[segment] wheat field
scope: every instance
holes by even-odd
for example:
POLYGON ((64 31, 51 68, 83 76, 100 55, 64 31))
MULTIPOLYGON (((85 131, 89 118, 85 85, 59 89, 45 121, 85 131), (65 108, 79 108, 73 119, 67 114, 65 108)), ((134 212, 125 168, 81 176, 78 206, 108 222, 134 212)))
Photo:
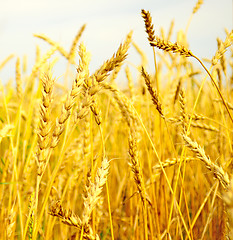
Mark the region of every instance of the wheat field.
POLYGON ((186 39, 186 33, 192 18, 201 6, 202 1, 198 1, 194 7, 185 31, 179 31, 176 42, 172 42, 174 21, 168 30, 156 32, 150 11, 142 10, 138 17, 145 23, 145 39, 151 47, 154 57, 154 70, 149 72, 147 57, 134 40, 132 31, 130 31, 113 55, 108 59, 93 73, 89 72, 90 54, 81 39, 87 25, 81 26, 69 50, 65 50, 58 42, 44 35, 35 35, 51 47, 44 55, 37 47, 35 64, 28 75, 26 59, 15 58, 11 55, 0 63, 0 70, 11 61, 15 61, 15 83, 1 84, 0 129, 0 239, 92 239, 144 239, 148 240, 161 239, 233 239, 233 182, 231 178, 233 166, 233 106, 232 102, 233 94, 233 31, 225 30, 225 39, 216 39, 216 50, 211 59, 194 55, 186 39), (59 53, 67 62, 67 70, 64 74, 64 84, 59 83, 52 69, 57 63, 54 53, 59 53), (133 78, 132 65, 125 64, 129 48, 134 48, 141 58, 141 64, 135 67, 137 78, 133 78), (117 85, 120 71, 124 73, 128 83, 124 90, 117 85), (75 76, 69 70, 71 65, 77 69, 75 76))

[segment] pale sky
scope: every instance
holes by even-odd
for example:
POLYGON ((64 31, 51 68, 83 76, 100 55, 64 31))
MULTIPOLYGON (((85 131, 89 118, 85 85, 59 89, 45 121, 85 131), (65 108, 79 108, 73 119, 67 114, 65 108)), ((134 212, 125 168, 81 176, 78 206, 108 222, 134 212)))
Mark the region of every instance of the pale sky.
MULTIPOLYGON (((33 65, 35 57, 35 51, 36 45, 40 46, 44 54, 49 45, 41 40, 33 37, 33 33, 40 34, 44 34, 56 41, 60 42, 63 47, 68 50, 76 34, 82 25, 86 22, 87 26, 81 40, 91 53, 92 57, 90 68, 92 72, 96 69, 107 59, 111 57, 130 30, 133 30, 133 39, 145 52, 150 61, 150 65, 153 66, 152 50, 149 46, 144 28, 144 23, 140 13, 142 8, 150 11, 153 19, 153 23, 158 35, 162 26, 167 33, 171 20, 175 21, 174 33, 181 29, 185 29, 188 20, 197 1, 191 0, 113 0, 36 0, 0 0, 1 5, 0 16, 0 63, 11 53, 22 58, 25 54, 28 56, 29 68, 33 65)), ((192 52, 201 58, 204 57, 210 58, 214 55, 217 46, 216 39, 218 37, 225 39, 225 35, 224 28, 232 29, 232 0, 204 0, 203 4, 197 13, 193 17, 187 36, 192 52)), ((5 83, 10 77, 14 78, 15 65, 16 57, 0 72, 0 79, 5 83)), ((140 58, 132 47, 129 52, 128 61, 136 65, 140 63, 140 58)), ((57 66, 66 66, 66 62, 61 57, 61 61, 57 66)), ((60 77, 61 72, 55 70, 54 74, 60 77)), ((175 34, 172 39, 175 41, 175 34)))

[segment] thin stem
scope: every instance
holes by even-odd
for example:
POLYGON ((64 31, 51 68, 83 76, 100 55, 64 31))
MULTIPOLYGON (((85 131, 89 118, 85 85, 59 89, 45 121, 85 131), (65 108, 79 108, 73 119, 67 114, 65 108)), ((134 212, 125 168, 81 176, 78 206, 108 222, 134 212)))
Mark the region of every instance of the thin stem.
POLYGON ((153 47, 153 54, 154 58, 155 70, 155 75, 156 85, 158 96, 159 94, 159 86, 158 73, 158 69, 156 60, 155 47, 153 47))
POLYGON ((109 216, 110 224, 111 234, 112 240, 114 240, 113 226, 112 221, 111 210, 110 201, 109 194, 109 190, 108 185, 106 180, 106 188, 107 196, 108 204, 109 216))
POLYGON ((233 118, 228 106, 218 86, 216 82, 213 78, 208 70, 199 58, 192 54, 192 58, 193 57, 200 63, 207 73, 211 79, 211 80, 218 92, 219 96, 220 96, 227 111, 232 122, 233 124, 233 118))

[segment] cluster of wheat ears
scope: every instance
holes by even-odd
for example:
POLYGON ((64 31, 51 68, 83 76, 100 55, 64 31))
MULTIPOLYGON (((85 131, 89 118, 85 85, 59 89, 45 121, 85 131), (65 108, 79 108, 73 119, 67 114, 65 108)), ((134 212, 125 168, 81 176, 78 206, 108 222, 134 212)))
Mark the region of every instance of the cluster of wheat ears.
MULTIPOLYGON (((50 44, 51 49, 42 56, 38 47, 34 66, 28 76, 26 60, 21 64, 19 57, 16 62, 16 85, 12 86, 10 81, 5 87, 1 83, 0 148, 1 155, 0 172, 0 239, 171 239, 233 239, 233 182, 231 176, 233 165, 232 137, 233 133, 233 107, 231 102, 233 95, 233 50, 231 46, 233 39, 233 32, 226 31, 226 40, 217 39, 217 50, 212 59, 200 60, 189 48, 186 38, 186 33, 192 17, 203 2, 199 0, 194 8, 185 32, 179 31, 176 43, 170 41, 174 25, 173 21, 167 35, 163 29, 156 35, 149 11, 141 10, 149 43, 154 55, 154 73, 148 73, 147 57, 132 39, 131 31, 113 56, 102 64, 92 75, 89 71, 90 54, 83 43, 78 43, 86 25, 83 25, 75 38, 69 52, 58 43, 43 35, 34 35, 50 44), (121 91, 117 86, 117 76, 125 61, 130 44, 141 55, 141 63, 136 68, 138 75, 137 79, 132 78, 131 65, 124 67, 129 86, 121 91), (56 82, 51 70, 56 61, 48 62, 55 52, 60 53, 68 62, 67 71, 64 75, 66 79, 72 79, 72 88, 56 82), (69 65, 74 65, 77 70, 75 77, 69 70, 69 65)), ((0 66, 0 70, 14 57, 10 55, 0 66)))

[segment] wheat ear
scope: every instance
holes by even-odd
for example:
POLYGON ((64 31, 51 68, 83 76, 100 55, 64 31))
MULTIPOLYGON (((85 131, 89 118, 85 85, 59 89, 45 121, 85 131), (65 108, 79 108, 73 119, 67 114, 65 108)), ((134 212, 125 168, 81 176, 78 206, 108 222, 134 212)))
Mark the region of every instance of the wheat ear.
POLYGON ((102 162, 101 166, 97 171, 96 175, 95 180, 93 183, 89 183, 89 186, 86 186, 86 195, 84 198, 84 209, 82 215, 82 221, 84 225, 89 223, 90 218, 91 214, 95 206, 99 200, 100 199, 100 195, 102 191, 102 189, 107 180, 107 178, 109 171, 109 161, 106 159, 108 158, 104 158, 102 162))
POLYGON ((223 54, 225 53, 227 48, 230 47, 233 41, 233 30, 229 33, 228 33, 224 42, 219 43, 220 46, 219 46, 217 51, 215 55, 212 59, 212 65, 216 65, 219 59, 221 59, 223 54))
POLYGON ((79 76, 79 73, 78 75, 74 82, 73 81, 72 90, 68 93, 67 97, 66 102, 63 104, 61 114, 56 120, 56 124, 52 135, 51 148, 55 148, 58 144, 60 136, 63 133, 64 129, 65 123, 71 114, 72 108, 78 95, 79 95, 81 91, 81 87, 83 80, 81 72, 79 76))
MULTIPOLYGON (((148 35, 148 37, 149 43, 155 41, 156 38, 154 32, 154 27, 152 23, 152 18, 149 11, 146 11, 143 9, 142 8, 141 13, 145 23, 146 32, 148 35)), ((159 94, 159 85, 158 72, 158 68, 156 58, 155 49, 153 48, 154 61, 155 67, 155 75, 156 87, 159 94)))
POLYGON ((148 38, 149 42, 154 41, 155 41, 155 38, 154 27, 152 23, 152 18, 149 11, 147 11, 143 9, 142 8, 141 13, 145 23, 146 33, 148 34, 148 38))
POLYGON ((83 239, 90 240, 99 240, 99 236, 97 235, 98 234, 94 235, 90 225, 84 225, 79 217, 75 214, 74 214, 72 210, 67 210, 63 208, 60 201, 58 199, 57 201, 53 201, 50 205, 49 214, 53 216, 55 216, 61 219, 64 224, 75 227, 81 232, 83 229, 83 239))
POLYGON ((128 66, 126 66, 125 71, 126 76, 128 81, 128 86, 131 100, 134 96, 134 90, 133 79, 132 75, 128 66))
POLYGON ((129 137, 129 150, 130 162, 129 164, 134 174, 134 179, 139 193, 143 204, 144 205, 146 204, 146 200, 148 200, 146 193, 145 185, 142 173, 142 169, 139 162, 138 140, 137 134, 133 128, 133 126, 132 125, 129 137))
POLYGON ((219 180, 225 190, 229 186, 229 182, 230 183, 228 174, 224 171, 222 167, 220 167, 213 163, 210 159, 205 153, 204 149, 199 146, 197 142, 190 140, 192 139, 185 135, 182 135, 187 147, 197 155, 197 158, 201 160, 205 164, 207 169, 211 171, 215 178, 219 180))
POLYGON ((56 46, 54 46, 37 62, 36 63, 33 67, 31 74, 31 78, 34 78, 39 70, 46 62, 55 52, 58 48, 57 44, 56 46))
MULTIPOLYGON (((221 66, 225 76, 227 75, 227 60, 225 54, 223 53, 221 58, 220 59, 221 66)), ((224 44, 222 40, 219 38, 217 38, 218 48, 219 49, 221 48, 222 44, 224 44)))
POLYGON ((187 131, 187 124, 188 126, 187 122, 186 107, 186 100, 185 93, 184 89, 181 89, 180 91, 179 100, 180 104, 180 108, 182 123, 183 132, 186 133, 187 131))
POLYGON ((203 3, 203 0, 198 0, 198 1, 193 9, 193 14, 195 14, 199 9, 203 3))
POLYGON ((85 79, 88 75, 88 68, 85 66, 89 63, 85 56, 86 56, 85 52, 81 52, 85 50, 86 49, 81 47, 80 50, 80 56, 82 56, 80 60, 79 65, 77 68, 77 74, 76 78, 73 82, 71 91, 67 94, 67 98, 65 103, 64 103, 62 107, 62 111, 60 117, 56 119, 56 124, 53 133, 52 137, 51 146, 53 148, 57 146, 59 141, 60 136, 64 130, 65 123, 71 114, 72 109, 77 97, 78 97, 81 92, 83 83, 85 79))
POLYGON ((136 114, 131 102, 130 101, 124 94, 115 87, 112 85, 103 82, 102 84, 101 82, 101 87, 102 87, 107 90, 108 90, 113 93, 114 98, 116 101, 121 111, 122 115, 125 119, 129 127, 130 127, 133 122, 134 124, 134 126, 138 127, 139 125, 139 121, 136 114))
POLYGON ((42 102, 40 106, 40 120, 38 134, 38 147, 37 156, 38 170, 38 174, 40 177, 43 173, 45 168, 46 162, 49 152, 51 137, 51 124, 50 115, 51 111, 52 95, 54 83, 54 79, 52 79, 50 75, 46 74, 44 74, 44 75, 41 79, 43 87, 42 90, 42 102))
POLYGON ((144 79, 148 90, 152 98, 153 103, 156 107, 157 110, 162 118, 164 118, 163 109, 162 111, 162 106, 159 100, 158 95, 155 89, 153 88, 150 76, 146 73, 143 67, 142 68, 141 73, 144 79))
POLYGON ((167 52, 173 51, 171 52, 176 53, 178 53, 183 56, 188 57, 194 56, 193 53, 182 45, 178 44, 177 42, 175 43, 170 42, 160 38, 157 35, 156 38, 154 41, 150 41, 150 45, 154 47, 154 46, 167 52))
POLYGON ((17 58, 16 65, 16 90, 18 99, 20 99, 21 101, 23 93, 22 84, 21 71, 20 66, 21 68, 20 63, 20 58, 17 58))
POLYGON ((86 27, 86 24, 82 25, 82 26, 78 32, 71 46, 69 54, 68 53, 68 58, 67 58, 70 62, 74 63, 76 61, 74 61, 76 49, 77 44, 83 33, 86 27))
POLYGON ((39 38, 45 41, 51 45, 52 46, 57 46, 57 50, 66 58, 68 59, 68 54, 66 50, 61 46, 60 45, 60 44, 52 40, 48 37, 46 35, 40 34, 34 34, 34 38, 35 37, 39 38))
POLYGON ((116 67, 121 66, 121 65, 126 58, 127 56, 127 52, 129 48, 131 40, 132 32, 130 32, 127 36, 125 41, 122 45, 121 43, 116 53, 108 60, 104 62, 104 63, 94 74, 95 77, 97 82, 99 83, 105 80, 105 78, 110 74, 108 73, 116 68, 116 67))
POLYGON ((17 213, 14 206, 10 209, 10 211, 5 218, 6 228, 5 230, 6 232, 7 239, 14 239, 15 237, 15 232, 17 216, 16 213, 17 213))
POLYGON ((12 54, 8 56, 4 61, 0 63, 0 71, 3 67, 4 69, 4 67, 8 62, 9 61, 15 56, 12 54))

